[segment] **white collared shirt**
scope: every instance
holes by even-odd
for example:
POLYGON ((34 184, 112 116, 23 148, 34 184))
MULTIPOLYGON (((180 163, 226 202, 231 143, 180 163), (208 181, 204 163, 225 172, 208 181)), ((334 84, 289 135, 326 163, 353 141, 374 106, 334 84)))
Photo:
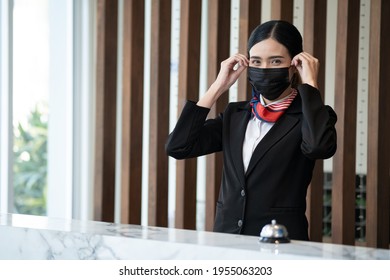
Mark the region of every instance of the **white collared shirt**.
MULTIPOLYGON (((246 172, 248 168, 250 160, 254 151, 258 144, 268 132, 272 127, 274 123, 262 121, 255 117, 254 115, 249 121, 247 125, 245 136, 243 144, 243 149, 242 153, 243 155, 243 159, 244 171, 246 172)), ((265 107, 282 101, 290 96, 290 94, 282 99, 278 100, 267 105, 264 101, 261 96, 260 101, 265 107)))
POLYGON ((254 116, 248 123, 243 144, 243 159, 244 171, 246 172, 249 165, 250 160, 255 149, 258 144, 262 139, 268 132, 272 127, 274 123, 265 122, 260 120, 254 116))

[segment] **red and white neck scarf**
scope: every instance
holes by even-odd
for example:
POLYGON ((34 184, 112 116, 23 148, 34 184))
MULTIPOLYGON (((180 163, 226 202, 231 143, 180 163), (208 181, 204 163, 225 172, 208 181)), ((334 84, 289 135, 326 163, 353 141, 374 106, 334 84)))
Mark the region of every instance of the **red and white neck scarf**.
POLYGON ((283 99, 279 101, 274 102, 268 105, 263 105, 259 99, 260 97, 253 92, 253 96, 250 102, 252 109, 252 113, 259 119, 263 121, 268 122, 275 123, 283 114, 290 105, 298 93, 296 89, 292 88, 290 95, 283 99))

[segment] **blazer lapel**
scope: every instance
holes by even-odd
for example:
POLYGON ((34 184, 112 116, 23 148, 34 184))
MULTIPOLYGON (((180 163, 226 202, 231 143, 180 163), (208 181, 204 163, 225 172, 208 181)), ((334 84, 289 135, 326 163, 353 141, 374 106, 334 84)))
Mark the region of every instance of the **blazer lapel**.
POLYGON ((247 171, 245 175, 248 176, 252 171, 258 162, 270 148, 274 145, 283 137, 298 123, 298 119, 285 114, 281 118, 270 130, 259 143, 255 149, 250 161, 247 171))
POLYGON ((243 109, 237 112, 232 115, 230 127, 230 132, 231 154, 238 179, 242 185, 245 185, 245 178, 243 162, 242 154, 242 150, 247 124, 249 120, 250 116, 249 103, 241 108, 243 109))

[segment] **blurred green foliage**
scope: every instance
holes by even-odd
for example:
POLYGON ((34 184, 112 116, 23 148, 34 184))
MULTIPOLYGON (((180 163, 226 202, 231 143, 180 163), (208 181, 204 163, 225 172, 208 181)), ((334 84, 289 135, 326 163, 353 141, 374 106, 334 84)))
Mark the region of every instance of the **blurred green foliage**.
POLYGON ((16 212, 21 214, 42 215, 46 215, 47 179, 47 120, 37 106, 30 113, 25 124, 19 123, 14 129, 14 192, 14 203, 16 212))

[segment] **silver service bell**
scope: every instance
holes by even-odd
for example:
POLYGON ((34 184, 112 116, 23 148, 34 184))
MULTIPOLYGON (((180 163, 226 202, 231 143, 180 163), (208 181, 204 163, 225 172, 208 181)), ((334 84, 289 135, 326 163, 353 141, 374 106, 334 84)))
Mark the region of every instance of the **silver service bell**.
POLYGON ((260 242, 269 243, 277 243, 275 244, 282 243, 289 243, 290 241, 286 227, 280 224, 276 224, 276 220, 272 220, 270 224, 265 225, 262 229, 260 235, 260 242))

